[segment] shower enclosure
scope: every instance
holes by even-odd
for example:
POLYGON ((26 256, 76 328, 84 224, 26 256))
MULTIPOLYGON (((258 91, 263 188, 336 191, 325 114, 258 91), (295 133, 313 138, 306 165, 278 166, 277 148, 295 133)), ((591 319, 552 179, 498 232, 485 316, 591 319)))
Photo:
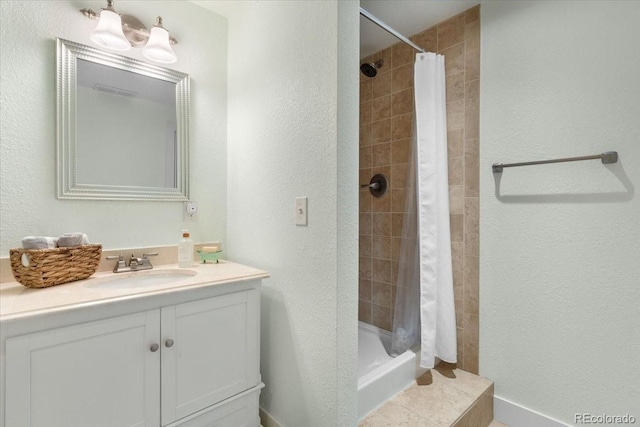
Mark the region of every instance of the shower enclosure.
MULTIPOLYGON (((417 235, 419 217, 416 213, 412 140, 414 133, 414 85, 415 49, 403 42, 362 59, 360 130, 360 185, 367 184, 374 174, 385 174, 389 179, 387 195, 377 199, 364 189, 360 194, 360 296, 359 307, 360 331, 359 414, 363 416, 363 409, 376 407, 368 400, 367 395, 383 393, 375 383, 388 375, 396 386, 404 381, 393 394, 412 383, 419 370, 418 346, 412 343, 421 334, 414 328, 394 325, 403 309, 409 315, 408 325, 420 325, 420 295, 418 289, 405 286, 418 280, 420 259, 417 235), (409 369, 408 378, 396 369, 402 360, 409 369), (409 354, 413 354, 410 363, 406 363, 409 354), (392 340, 396 345, 396 352, 392 348, 392 340)), ((469 337, 468 359, 471 372, 477 364, 476 312, 465 313, 462 304, 466 297, 473 298, 478 286, 465 286, 473 283, 477 274, 477 221, 464 206, 473 207, 477 197, 477 131, 466 133, 465 128, 476 121, 472 115, 465 121, 465 106, 477 108, 476 66, 472 60, 478 56, 475 45, 479 39, 478 7, 411 37, 412 43, 431 51, 439 51, 447 56, 447 112, 450 118, 440 129, 449 139, 443 155, 448 159, 448 185, 444 188, 451 205, 445 215, 450 227, 450 243, 443 243, 454 257, 449 267, 455 286, 451 286, 450 312, 453 313, 453 296, 459 317, 450 317, 449 322, 453 328, 453 358, 449 349, 449 360, 458 358, 458 368, 464 364, 465 339, 469 337), (439 25, 448 30, 453 24, 462 28, 461 37, 449 41, 447 32, 438 30, 439 25), (465 85, 465 78, 473 78, 471 82, 465 85), (466 141, 466 136, 473 136, 475 140, 466 141)))

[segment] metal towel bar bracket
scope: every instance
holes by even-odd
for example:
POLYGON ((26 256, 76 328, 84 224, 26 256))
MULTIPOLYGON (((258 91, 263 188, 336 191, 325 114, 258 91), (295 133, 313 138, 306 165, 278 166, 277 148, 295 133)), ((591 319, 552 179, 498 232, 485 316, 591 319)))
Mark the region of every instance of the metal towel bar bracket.
POLYGON ((618 162, 618 153, 615 151, 608 151, 601 154, 595 155, 577 157, 546 160, 526 162, 514 163, 507 164, 497 163, 493 164, 492 167, 493 173, 502 173, 504 168, 511 167, 545 164, 588 160, 601 159, 603 164, 610 164, 618 162))

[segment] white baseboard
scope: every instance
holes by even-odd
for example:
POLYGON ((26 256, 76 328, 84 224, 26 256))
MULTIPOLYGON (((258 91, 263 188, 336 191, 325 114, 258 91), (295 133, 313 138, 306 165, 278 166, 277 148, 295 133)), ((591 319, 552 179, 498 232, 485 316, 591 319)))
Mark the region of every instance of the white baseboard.
POLYGON ((570 427, 570 425, 554 419, 505 399, 498 396, 494 396, 494 419, 511 427, 570 427))
POLYGON ((284 427, 280 423, 267 412, 260 408, 259 410, 260 420, 261 418, 262 427, 284 427))

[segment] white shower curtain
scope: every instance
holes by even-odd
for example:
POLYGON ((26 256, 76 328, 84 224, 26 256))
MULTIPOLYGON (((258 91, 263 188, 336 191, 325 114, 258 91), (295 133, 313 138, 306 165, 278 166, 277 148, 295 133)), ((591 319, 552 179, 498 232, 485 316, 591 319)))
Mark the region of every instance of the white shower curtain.
POLYGON ((421 355, 420 365, 425 368, 432 368, 436 357, 446 362, 455 363, 457 358, 456 342, 456 329, 452 269, 449 216, 448 166, 447 155, 445 77, 444 56, 433 53, 421 53, 416 56, 414 75, 415 97, 415 121, 416 135, 415 140, 417 195, 420 297, 421 355))

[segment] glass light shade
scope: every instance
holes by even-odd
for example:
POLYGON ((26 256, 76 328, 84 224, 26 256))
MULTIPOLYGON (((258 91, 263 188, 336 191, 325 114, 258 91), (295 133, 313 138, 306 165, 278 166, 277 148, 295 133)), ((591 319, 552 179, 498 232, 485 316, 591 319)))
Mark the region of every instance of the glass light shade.
POLYGON ((121 17, 115 12, 103 9, 100 14, 99 22, 90 37, 92 41, 103 47, 115 50, 122 51, 130 49, 131 45, 123 33, 121 17))
POLYGON ((147 42, 143 51, 143 55, 147 58, 154 61, 162 63, 173 63, 177 61, 177 57, 171 47, 169 39, 169 34, 167 30, 159 26, 155 26, 151 28, 149 40, 147 42))

